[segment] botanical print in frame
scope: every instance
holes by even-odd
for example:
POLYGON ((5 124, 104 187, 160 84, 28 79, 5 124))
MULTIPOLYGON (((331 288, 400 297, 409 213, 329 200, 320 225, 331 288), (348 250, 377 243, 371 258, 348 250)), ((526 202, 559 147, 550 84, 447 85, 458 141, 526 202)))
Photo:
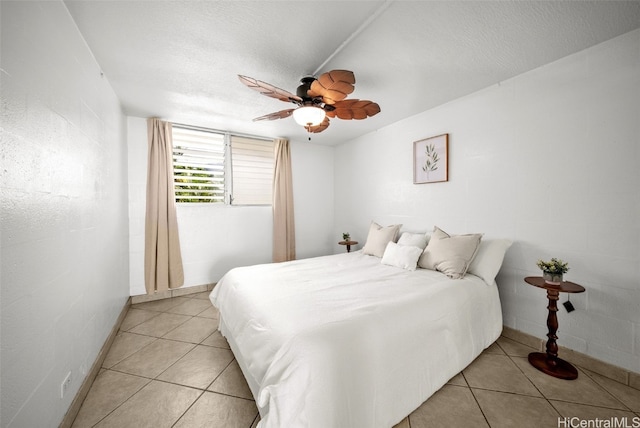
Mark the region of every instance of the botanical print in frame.
POLYGON ((414 142, 414 150, 413 154, 414 164, 414 184, 441 182, 448 181, 448 133, 436 136, 414 142))

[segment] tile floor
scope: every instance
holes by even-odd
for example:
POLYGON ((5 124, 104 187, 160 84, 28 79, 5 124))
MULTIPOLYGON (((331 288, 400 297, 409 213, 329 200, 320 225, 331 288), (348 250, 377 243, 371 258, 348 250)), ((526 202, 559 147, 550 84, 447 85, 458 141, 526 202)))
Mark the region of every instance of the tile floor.
MULTIPOLYGON (((218 313, 208 299, 208 292, 132 305, 95 381, 76 418, 73 427, 239 427, 248 428, 255 427, 260 419, 249 389, 226 341, 217 330, 218 313)), ((452 427, 555 427, 583 426, 579 422, 617 418, 628 426, 640 426, 640 391, 580 368, 578 380, 566 381, 549 377, 530 366, 526 357, 532 349, 502 336, 469 366, 400 423, 395 428, 452 427), (572 418, 574 425, 559 422, 559 418, 572 418)))

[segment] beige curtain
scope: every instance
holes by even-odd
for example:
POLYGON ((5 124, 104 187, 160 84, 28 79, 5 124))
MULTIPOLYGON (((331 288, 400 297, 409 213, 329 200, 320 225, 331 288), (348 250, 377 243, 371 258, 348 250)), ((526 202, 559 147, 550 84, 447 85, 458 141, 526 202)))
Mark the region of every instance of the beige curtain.
POLYGON ((147 120, 148 136, 148 163, 145 230, 145 285, 147 294, 163 291, 182 286, 184 282, 184 277, 178 231, 173 180, 172 151, 172 123, 162 121, 156 118, 151 118, 147 120))
POLYGON ((293 191, 291 167, 290 148, 289 141, 285 139, 275 139, 274 143, 275 163, 273 185, 273 262, 279 262, 293 260, 295 259, 295 233, 293 199, 293 191))

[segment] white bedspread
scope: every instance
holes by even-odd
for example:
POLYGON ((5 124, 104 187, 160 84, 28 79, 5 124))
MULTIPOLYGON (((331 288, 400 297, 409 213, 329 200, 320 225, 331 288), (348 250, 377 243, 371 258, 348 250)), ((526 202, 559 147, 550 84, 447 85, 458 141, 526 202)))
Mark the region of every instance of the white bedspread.
POLYGON ((259 265, 232 269, 219 282, 209 297, 221 313, 220 330, 228 340, 252 391, 261 415, 260 428, 360 428, 391 427, 414 410, 498 338, 503 326, 497 288, 472 275, 454 281, 437 272, 423 269, 412 272, 381 264, 379 258, 356 252, 283 263, 259 265))

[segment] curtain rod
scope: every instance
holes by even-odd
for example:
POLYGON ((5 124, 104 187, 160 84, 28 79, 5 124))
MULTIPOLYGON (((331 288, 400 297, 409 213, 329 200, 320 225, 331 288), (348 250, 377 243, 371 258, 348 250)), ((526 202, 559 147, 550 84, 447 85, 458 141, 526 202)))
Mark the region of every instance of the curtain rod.
POLYGON ((276 139, 276 138, 255 135, 228 131, 219 130, 210 128, 184 124, 176 123, 171 122, 173 126, 179 127, 180 128, 219 133, 224 134, 228 134, 232 136, 242 137, 249 138, 257 139, 267 141, 272 141, 276 139))

